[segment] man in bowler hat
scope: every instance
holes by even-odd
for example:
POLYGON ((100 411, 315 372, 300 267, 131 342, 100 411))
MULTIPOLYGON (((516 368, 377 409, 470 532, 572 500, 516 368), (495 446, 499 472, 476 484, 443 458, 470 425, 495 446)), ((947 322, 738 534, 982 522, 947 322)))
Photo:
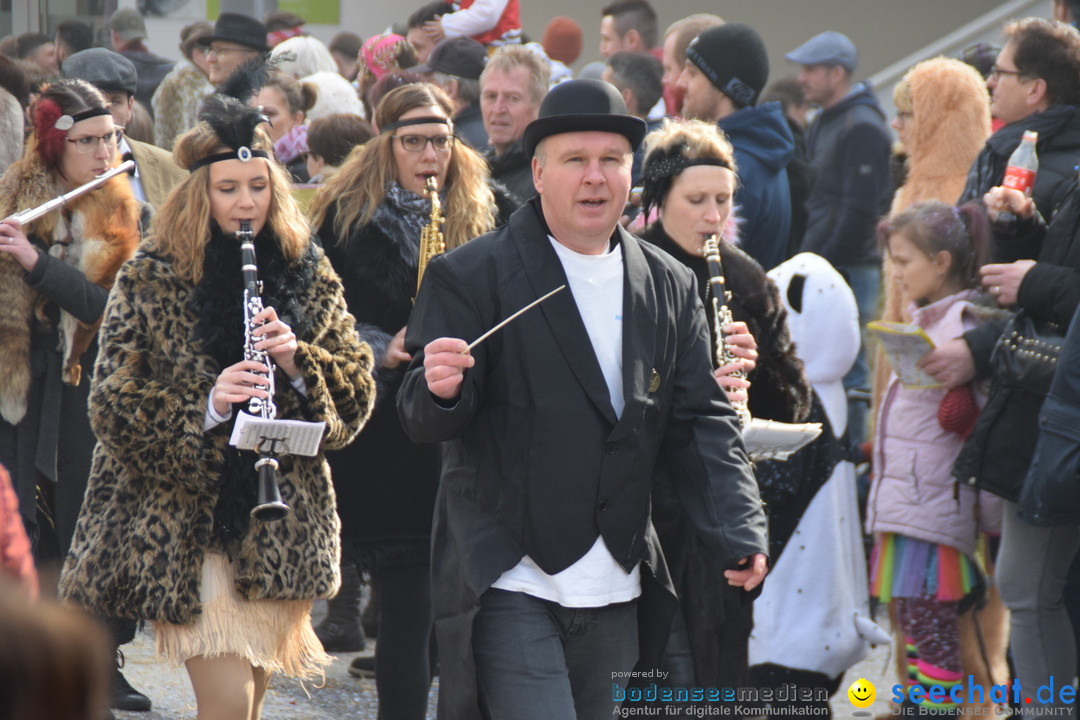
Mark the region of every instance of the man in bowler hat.
POLYGON ((408 327, 405 346, 414 355, 397 400, 405 427, 415 442, 444 442, 442 473, 432 538, 433 596, 440 653, 456 660, 442 665, 439 716, 448 720, 593 720, 612 716, 631 670, 658 668, 677 602, 649 516, 651 485, 655 463, 666 462, 678 484, 688 519, 727 569, 726 581, 752 591, 766 575, 766 522, 734 412, 712 376, 709 334, 692 276, 673 259, 625 231, 618 223, 629 194, 632 153, 645 135, 644 121, 629 115, 617 89, 599 80, 572 80, 554 87, 523 135, 538 195, 517 210, 507 225, 430 261, 408 327), (562 285, 560 291, 469 350, 468 344, 507 316, 562 285))
POLYGON ((267 30, 264 24, 252 17, 238 13, 222 12, 215 22, 212 33, 199 39, 198 44, 208 49, 209 81, 217 87, 222 83, 241 65, 266 55, 270 49, 267 43, 267 30))

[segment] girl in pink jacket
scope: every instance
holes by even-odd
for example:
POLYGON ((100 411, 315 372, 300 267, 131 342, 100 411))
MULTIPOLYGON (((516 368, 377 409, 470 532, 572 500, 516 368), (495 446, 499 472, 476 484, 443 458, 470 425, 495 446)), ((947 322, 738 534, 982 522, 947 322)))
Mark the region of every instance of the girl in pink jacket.
MULTIPOLYGON (((873 468, 876 476, 867 506, 867 528, 877 535, 871 562, 871 593, 883 602, 893 602, 908 656, 904 685, 942 686, 946 694, 941 702, 922 701, 943 710, 953 707, 948 692, 963 678, 957 617, 962 602, 979 586, 982 572, 976 559, 977 539, 986 527, 993 514, 993 502, 972 488, 957 485, 950 470, 978 413, 978 403, 970 384, 947 391, 944 387, 906 386, 892 374, 877 418, 873 468)), ((971 204, 958 208, 937 201, 919 203, 882 222, 878 235, 891 260, 893 278, 904 296, 912 299, 911 317, 937 346, 977 326, 980 313, 972 303, 988 235, 987 221, 981 207, 971 204)))

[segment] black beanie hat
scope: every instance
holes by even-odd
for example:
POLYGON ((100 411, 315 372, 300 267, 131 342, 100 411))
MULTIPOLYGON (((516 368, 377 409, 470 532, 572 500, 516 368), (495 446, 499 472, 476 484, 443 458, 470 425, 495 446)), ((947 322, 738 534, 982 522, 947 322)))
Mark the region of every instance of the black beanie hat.
POLYGON ((737 107, 754 106, 767 82, 769 71, 767 52, 763 42, 755 30, 746 24, 730 23, 708 29, 699 34, 687 47, 686 56, 711 82, 714 86, 730 98, 737 107))

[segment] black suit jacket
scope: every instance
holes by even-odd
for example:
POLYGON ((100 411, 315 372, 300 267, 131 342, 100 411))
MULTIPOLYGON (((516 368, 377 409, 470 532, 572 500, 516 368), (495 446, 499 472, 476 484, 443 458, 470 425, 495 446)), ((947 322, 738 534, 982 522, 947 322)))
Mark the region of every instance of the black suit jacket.
MULTIPOLYGON (((616 560, 628 570, 644 560, 646 582, 657 579, 671 591, 648 512, 653 470, 662 457, 668 465, 687 514, 717 558, 728 565, 752 553, 767 552, 765 519, 734 413, 712 376, 708 330, 692 274, 669 256, 617 228, 624 258, 623 369, 625 408, 617 419, 603 375, 569 287, 509 324, 474 349, 475 366, 466 372, 460 397, 450 408, 436 401, 424 381, 423 346, 440 336, 473 340, 503 318, 568 280, 548 236, 537 199, 515 212, 508 225, 431 261, 409 322, 405 346, 414 357, 397 399, 406 431, 418 442, 443 441, 443 469, 433 532, 433 599, 441 647, 464 663, 454 663, 454 681, 445 681, 439 709, 450 717, 475 717, 472 692, 471 625, 482 592, 527 553, 546 573, 557 573, 582 557, 600 534, 616 560)), ((656 633, 642 632, 663 647, 667 627, 656 633)))

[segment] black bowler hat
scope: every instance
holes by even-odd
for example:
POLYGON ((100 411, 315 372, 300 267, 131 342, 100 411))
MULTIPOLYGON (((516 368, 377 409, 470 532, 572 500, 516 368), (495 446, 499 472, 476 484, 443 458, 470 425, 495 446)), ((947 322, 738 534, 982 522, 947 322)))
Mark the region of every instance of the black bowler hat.
POLYGON ((199 46, 208 47, 214 41, 229 42, 249 47, 262 52, 267 52, 271 49, 267 45, 267 30, 264 24, 252 17, 237 13, 224 12, 220 14, 215 23, 211 34, 198 39, 199 46))
POLYGON ((540 106, 538 118, 526 127, 523 138, 524 149, 527 156, 532 156, 539 142, 548 136, 570 132, 599 131, 620 134, 627 138, 632 150, 636 150, 645 136, 647 128, 645 121, 628 114, 625 103, 619 91, 611 84, 600 80, 586 79, 575 79, 558 84, 547 93, 540 106))

